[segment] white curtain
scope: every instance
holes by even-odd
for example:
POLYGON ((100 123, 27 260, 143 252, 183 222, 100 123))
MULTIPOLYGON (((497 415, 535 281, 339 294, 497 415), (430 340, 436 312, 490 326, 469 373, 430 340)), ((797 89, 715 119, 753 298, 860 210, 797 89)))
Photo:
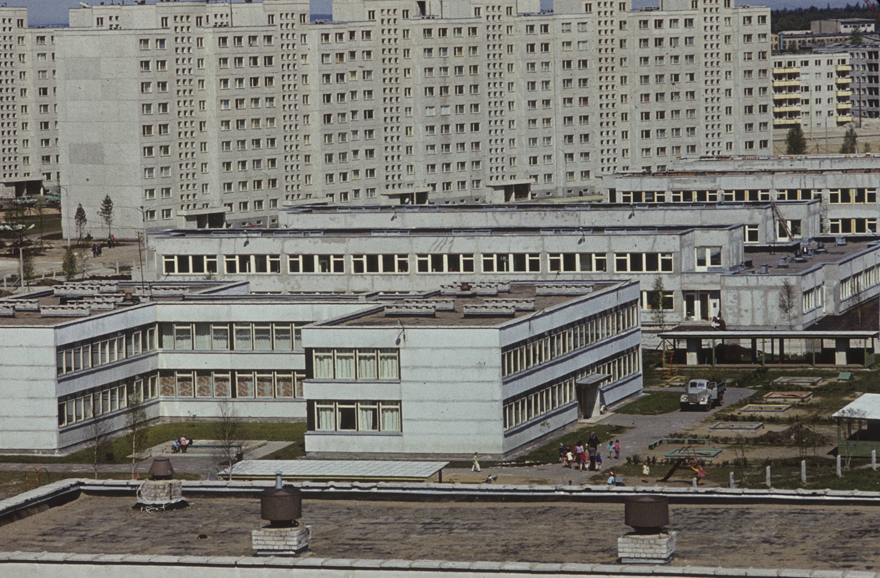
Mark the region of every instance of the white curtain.
POLYGON ((271 327, 268 325, 256 325, 254 328, 254 350, 272 350, 271 331, 271 327))
POLYGON ((374 431, 378 429, 377 416, 377 407, 374 405, 359 405, 358 412, 358 429, 361 431, 374 431))
POLYGON ((379 379, 399 379, 398 362, 398 354, 396 350, 390 351, 380 351, 379 356, 379 379))
POLYGON ((333 368, 333 355, 331 350, 316 350, 314 353, 314 377, 317 379, 332 379, 334 375, 333 368))
POLYGON ((195 326, 195 349, 201 351, 206 351, 211 350, 211 328, 210 324, 204 323, 197 323, 195 326))
POLYGON ((381 410, 381 431, 401 431, 400 412, 400 406, 383 406, 381 410))
POLYGON ((275 334, 274 349, 277 350, 292 350, 291 333, 290 326, 286 325, 280 326, 276 325, 274 329, 275 334))
POLYGON ((375 351, 358 351, 358 380, 373 380, 377 379, 377 363, 375 351))
POLYGON ((228 326, 218 326, 214 325, 212 329, 212 344, 211 348, 214 350, 229 350, 229 331, 228 326))
POLYGON ((348 350, 337 350, 336 355, 336 379, 355 379, 355 359, 354 351, 348 350))
POLYGON ((248 324, 244 326, 235 326, 234 332, 235 340, 235 350, 252 350, 251 337, 251 328, 248 324))
POLYGON ((329 406, 316 406, 317 430, 324 431, 335 431, 335 413, 333 405, 329 406))

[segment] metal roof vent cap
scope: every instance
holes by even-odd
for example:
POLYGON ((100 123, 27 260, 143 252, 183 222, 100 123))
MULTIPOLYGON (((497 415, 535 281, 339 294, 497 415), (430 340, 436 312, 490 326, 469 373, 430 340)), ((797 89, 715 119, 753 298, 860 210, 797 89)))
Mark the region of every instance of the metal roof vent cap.
POLYGON ((664 496, 627 496, 625 500, 625 524, 634 528, 635 532, 639 534, 656 534, 662 532, 665 527, 669 525, 669 499, 664 496))
POLYGON ((148 472, 152 480, 171 480, 174 474, 174 470, 169 457, 161 457, 155 457, 148 472))
POLYGON ((295 488, 284 488, 281 478, 281 473, 276 473, 276 487, 261 492, 261 519, 269 521, 269 526, 278 528, 298 526, 298 521, 302 515, 302 492, 295 488))

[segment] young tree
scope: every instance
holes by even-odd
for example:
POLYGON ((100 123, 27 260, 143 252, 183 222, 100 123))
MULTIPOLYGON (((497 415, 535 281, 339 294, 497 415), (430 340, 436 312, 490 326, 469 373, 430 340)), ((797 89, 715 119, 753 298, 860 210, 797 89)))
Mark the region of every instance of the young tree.
POLYGON ((112 236, 112 224, 114 216, 113 211, 113 202, 109 195, 106 195, 102 202, 101 207, 98 213, 108 228, 108 238, 112 236))
POLYGON ((77 246, 79 246, 84 236, 87 223, 87 217, 84 209, 80 203, 76 210, 74 218, 76 228, 77 238, 77 246))
POLYGON ((665 292, 665 287, 661 277, 657 276, 655 279, 650 296, 649 304, 651 308, 651 315, 652 321, 662 329, 665 324, 665 310, 663 307, 663 296, 665 292))
POLYGON ((145 449, 147 416, 142 397, 140 392, 132 388, 129 392, 128 403, 125 414, 127 426, 131 436, 131 453, 132 451, 131 472, 132 478, 135 478, 136 463, 141 452, 145 449))
POLYGON ((100 420, 98 416, 93 415, 88 427, 89 438, 92 446, 94 478, 98 479, 98 465, 106 460, 106 447, 109 440, 109 429, 106 422, 100 420))
POLYGON ((234 464, 240 459, 239 450, 241 446, 241 423, 235 412, 234 406, 229 401, 224 399, 218 402, 218 408, 219 418, 216 425, 216 432, 215 436, 222 447, 219 449, 219 457, 221 461, 221 466, 225 464, 228 468, 228 480, 232 479, 234 464))
POLYGON ((857 134, 853 126, 850 124, 845 133, 843 143, 840 149, 840 154, 856 154, 858 151, 857 134))
POLYGON ((79 269, 76 253, 74 247, 67 247, 62 262, 62 273, 66 281, 73 281, 79 269))
POLYGON ((854 28, 849 38, 849 44, 853 46, 858 46, 863 44, 863 37, 859 28, 854 28))
POLYGON ((797 297, 795 289, 787 279, 783 279, 779 294, 778 305, 783 315, 788 321, 789 329, 793 329, 793 319, 797 302, 797 297))
POLYGON ((800 124, 795 124, 788 132, 786 139, 786 154, 793 155, 801 155, 806 153, 807 146, 805 138, 802 130, 800 124))

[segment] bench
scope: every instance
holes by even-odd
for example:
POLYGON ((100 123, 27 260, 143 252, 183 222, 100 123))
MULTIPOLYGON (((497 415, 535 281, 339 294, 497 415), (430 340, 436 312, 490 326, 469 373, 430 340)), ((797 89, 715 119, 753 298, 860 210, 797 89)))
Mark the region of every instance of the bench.
POLYGON ((691 445, 697 443, 706 444, 710 443, 708 439, 700 438, 661 438, 649 444, 648 449, 654 449, 658 446, 664 443, 676 443, 684 445, 691 445))
POLYGON ((234 449, 236 450, 235 455, 239 456, 243 455, 243 444, 204 443, 196 442, 191 442, 187 445, 185 450, 181 450, 182 453, 186 453, 190 451, 205 449, 218 449, 225 450, 234 449))

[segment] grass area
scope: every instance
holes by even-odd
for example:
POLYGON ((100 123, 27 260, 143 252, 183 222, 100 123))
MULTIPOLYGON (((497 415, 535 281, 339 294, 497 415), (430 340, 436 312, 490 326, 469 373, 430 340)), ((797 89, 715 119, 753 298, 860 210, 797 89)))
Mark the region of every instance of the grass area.
MULTIPOLYGON (((21 471, 0 471, 0 499, 8 498, 25 491, 26 487, 27 470, 21 471)), ((50 472, 48 482, 44 472, 41 479, 41 485, 66 479, 77 478, 95 479, 94 473, 50 472)), ((96 479, 104 479, 127 480, 131 478, 130 473, 99 473, 96 479)), ((197 480, 202 477, 197 474, 175 474, 173 479, 188 480, 197 480)), ((33 489, 35 476, 32 472, 27 489, 33 489)))
MULTIPOLYGON (((771 466, 771 486, 776 489, 822 489, 880 491, 880 471, 874 472, 862 462, 853 461, 851 470, 844 470, 842 477, 836 477, 835 460, 823 458, 807 458, 807 483, 802 483, 800 476, 800 458, 788 458, 753 464, 746 468, 731 465, 719 466, 705 465, 704 468, 708 475, 704 482, 708 485, 727 487, 731 471, 738 488, 749 489, 766 489, 766 465, 771 466)), ((630 483, 641 483, 642 473, 640 464, 614 465, 615 474, 621 475, 630 483)), ((686 466, 682 466, 673 475, 668 482, 657 484, 666 487, 679 487, 692 484, 693 472, 686 466)), ((651 474, 648 479, 651 485, 666 475, 672 466, 656 464, 651 466, 651 474)), ((607 471, 590 477, 591 483, 597 484, 604 483, 607 478, 607 471)))
POLYGON ((650 392, 621 407, 614 409, 614 413, 634 415, 654 415, 667 414, 679 410, 680 398, 681 394, 678 392, 664 392, 650 392))
MULTIPOLYGON (((306 423, 276 423, 240 423, 238 439, 245 440, 286 441, 294 442, 291 446, 272 455, 282 453, 296 457, 303 455, 303 445, 306 423)), ((171 444, 171 440, 184 436, 195 441, 218 438, 219 422, 197 422, 191 421, 160 424, 147 429, 144 447, 150 447, 165 443, 171 444)), ((27 456, 0 456, 0 462, 37 463, 69 463, 90 464, 94 462, 94 453, 90 447, 63 457, 27 456)), ((126 458, 131 452, 131 436, 130 434, 108 441, 101 449, 99 463, 120 464, 129 462, 126 458)), ((286 457, 276 457, 275 459, 294 459, 286 457)))
POLYGON ((559 455, 558 450, 560 443, 567 447, 574 447, 579 442, 586 444, 591 432, 595 432, 600 442, 600 449, 604 451, 608 441, 628 430, 624 427, 599 424, 587 424, 533 450, 517 459, 516 462, 547 463, 555 463, 559 461, 559 455))

